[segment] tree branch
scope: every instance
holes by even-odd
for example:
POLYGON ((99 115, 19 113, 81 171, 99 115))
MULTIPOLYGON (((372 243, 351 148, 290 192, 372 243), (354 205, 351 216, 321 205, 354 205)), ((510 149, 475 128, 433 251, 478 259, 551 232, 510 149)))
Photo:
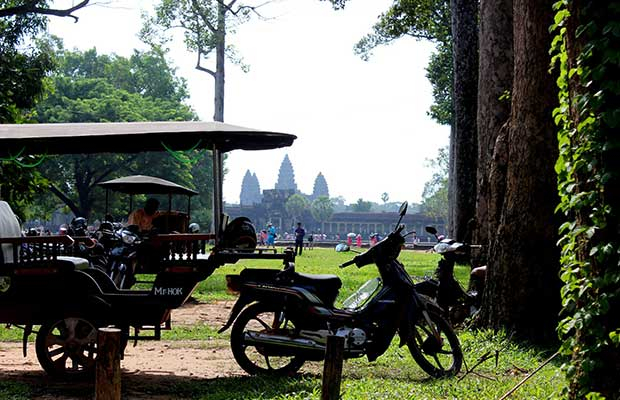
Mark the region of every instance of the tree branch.
POLYGON ((79 17, 72 15, 73 12, 86 6, 90 0, 84 0, 69 8, 65 9, 57 9, 41 7, 36 6, 40 3, 40 0, 33 0, 19 6, 5 8, 0 10, 0 17, 5 17, 17 15, 21 15, 30 13, 63 17, 71 17, 77 22, 79 17))
MULTIPOLYGON (((108 176, 112 173, 121 169, 122 168, 117 165, 116 165, 109 168, 105 171, 98 177, 95 178, 93 183, 90 186, 91 188, 95 186, 101 182, 108 176)), ((122 162, 124 166, 128 165, 135 160, 138 156, 138 154, 134 154, 127 159, 122 162)))
POLYGON ((199 47, 197 53, 197 63, 195 68, 200 71, 210 74, 214 79, 216 75, 215 71, 212 70, 202 66, 201 63, 201 57, 202 49, 203 48, 199 47))
POLYGON ((192 6, 203 21, 210 31, 214 33, 217 32, 217 28, 211 23, 205 15, 205 14, 202 10, 200 5, 198 4, 197 0, 192 0, 192 6))
POLYGON ((255 6, 244 5, 240 5, 236 10, 233 10, 233 7, 237 0, 232 0, 230 3, 226 4, 224 0, 217 0, 223 6, 231 13, 236 16, 244 9, 248 9, 257 15, 260 19, 268 19, 265 17, 256 10, 268 4, 272 3, 272 0, 265 1, 265 2, 255 6))
POLYGON ((69 207, 74 214, 74 215, 79 216, 81 213, 79 209, 75 203, 65 194, 58 189, 54 184, 50 184, 49 187, 50 191, 54 194, 65 204, 69 207))

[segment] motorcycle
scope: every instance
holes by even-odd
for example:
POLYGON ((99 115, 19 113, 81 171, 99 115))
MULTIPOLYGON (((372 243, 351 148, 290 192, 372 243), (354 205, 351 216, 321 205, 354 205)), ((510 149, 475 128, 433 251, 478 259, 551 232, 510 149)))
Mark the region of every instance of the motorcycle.
POLYGON ((454 277, 454 267, 457 262, 464 262, 468 260, 472 249, 480 248, 480 245, 471 245, 440 236, 435 227, 427 226, 425 230, 436 237, 438 243, 433 247, 433 251, 442 256, 435 271, 436 279, 430 279, 418 284, 418 292, 436 300, 437 304, 441 307, 452 324, 460 324, 477 313, 480 308, 484 286, 486 267, 479 267, 472 270, 470 277, 471 283, 471 289, 466 291, 454 277))
POLYGON ((407 210, 406 201, 400 208, 400 218, 393 232, 365 252, 342 264, 341 269, 353 264, 360 268, 374 262, 381 276, 367 282, 345 301, 341 310, 333 305, 342 282, 336 275, 312 275, 295 272, 294 262, 286 262, 283 271, 264 269, 245 269, 238 275, 227 275, 228 291, 240 294, 227 322, 218 332, 223 332, 231 326, 231 348, 236 361, 249 374, 288 374, 296 372, 308 360, 320 361, 324 359, 328 334, 345 337, 344 358, 357 358, 366 355, 369 361, 374 361, 387 350, 398 331, 401 347, 407 345, 411 355, 424 371, 434 377, 452 376, 460 372, 463 356, 459 341, 451 326, 442 316, 439 307, 425 296, 420 295, 403 265, 397 259, 405 241, 404 226, 400 224, 407 210))
POLYGON ((112 280, 119 289, 130 289, 136 281, 135 275, 136 267, 138 260, 138 249, 142 241, 139 235, 128 227, 120 226, 113 234, 113 238, 108 238, 107 241, 111 247, 110 247, 108 255, 109 260, 108 273, 112 280))
POLYGON ((87 221, 84 217, 77 217, 72 219, 67 229, 67 234, 75 239, 81 239, 75 241, 71 253, 75 256, 87 259, 91 268, 95 268, 100 270, 105 271, 107 267, 108 261, 105 248, 88 230, 87 221))

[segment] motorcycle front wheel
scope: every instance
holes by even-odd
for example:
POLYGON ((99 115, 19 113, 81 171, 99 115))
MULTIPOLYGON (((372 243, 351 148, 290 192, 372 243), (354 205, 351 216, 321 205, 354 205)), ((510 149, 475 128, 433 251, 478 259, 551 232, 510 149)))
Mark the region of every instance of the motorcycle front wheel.
POLYGON ((463 356, 459 341, 451 326, 445 319, 435 312, 428 311, 430 323, 422 315, 412 324, 410 337, 407 343, 410 352, 413 358, 425 372, 433 377, 437 378, 456 375, 460 370, 463 360, 463 356), (438 334, 437 338, 434 332, 438 334))
POLYGON ((231 348, 235 359, 241 368, 251 375, 289 375, 298 371, 305 362, 304 358, 295 354, 295 350, 281 345, 262 342, 258 338, 292 337, 296 329, 294 324, 277 306, 260 303, 256 303, 245 309, 238 317, 233 326, 231 334, 231 348))

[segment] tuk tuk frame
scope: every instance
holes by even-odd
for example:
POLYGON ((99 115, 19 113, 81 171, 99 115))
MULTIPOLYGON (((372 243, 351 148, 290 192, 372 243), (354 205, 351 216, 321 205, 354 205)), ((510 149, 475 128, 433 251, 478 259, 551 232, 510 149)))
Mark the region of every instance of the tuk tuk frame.
MULTIPOLYGON (((2 262, 0 272, 14 281, 16 287, 27 290, 31 278, 40 294, 34 299, 18 293, 20 289, 10 290, 9 302, 3 305, 0 292, 0 309, 7 307, 0 315, 0 323, 24 325, 23 347, 25 356, 28 336, 33 332, 33 325, 38 325, 50 332, 69 310, 76 308, 82 312, 72 324, 100 324, 117 322, 125 334, 125 340, 159 340, 161 329, 170 329, 170 311, 184 303, 199 282, 207 278, 221 265, 235 263, 241 259, 266 259, 281 260, 284 264, 294 261, 294 254, 288 250, 281 254, 240 251, 220 247, 226 222, 223 211, 223 153, 235 150, 266 150, 290 146, 297 137, 290 134, 256 130, 217 122, 184 122, 71 123, 67 124, 0 124, 0 159, 7 161, 18 160, 26 155, 46 155, 112 153, 134 153, 152 151, 181 151, 185 149, 210 150, 212 155, 213 179, 213 232, 209 234, 176 234, 160 235, 159 241, 182 243, 183 252, 168 254, 167 263, 157 277, 151 290, 121 290, 111 287, 106 274, 96 269, 80 271, 72 268, 76 260, 61 260, 56 253, 33 259, 19 259, 16 250, 17 246, 47 246, 45 239, 17 238, 0 238, 0 243, 13 244, 13 265, 2 262), (91 315, 83 315, 85 305, 70 304, 77 299, 65 292, 77 287, 76 296, 86 296, 93 301, 91 315), (196 242, 213 238, 215 245, 210 255, 198 254, 196 242), (49 286, 60 286, 61 295, 47 304, 45 298, 54 296, 49 286), (150 329, 155 333, 150 336, 140 336, 141 329, 150 329), (133 336, 128 330, 133 327, 136 332, 133 336), (173 142, 176 150, 170 150, 173 142)), ((45 351, 50 336, 39 338, 42 334, 37 332, 37 355, 42 366, 49 373, 64 377, 88 374, 92 363, 87 362, 79 368, 58 367, 45 351)), ((51 236, 47 239, 55 249, 73 239, 51 236)), ((93 343, 89 343, 88 354, 92 355, 93 343)))

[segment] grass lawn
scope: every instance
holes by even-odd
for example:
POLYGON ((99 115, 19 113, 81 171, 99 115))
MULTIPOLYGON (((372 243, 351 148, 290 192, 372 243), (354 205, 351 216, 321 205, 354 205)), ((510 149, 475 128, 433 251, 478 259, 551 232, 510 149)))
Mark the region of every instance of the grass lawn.
MULTIPOLYGON (((365 358, 345 361, 342 386, 342 399, 473 399, 478 400, 499 398, 543 362, 556 349, 538 349, 518 343, 508 342, 504 334, 485 331, 460 331, 459 335, 467 366, 472 367, 484 353, 500 350, 497 357, 486 361, 475 369, 476 374, 464 376, 465 368, 458 378, 430 380, 411 358, 406 347, 399 348, 397 338, 386 354, 370 364, 365 358)), ((166 383, 149 388, 149 393, 181 398, 202 399, 320 399, 322 363, 314 363, 304 374, 291 378, 235 377, 184 381, 178 384, 166 383)), ((331 249, 316 248, 305 252, 296 261, 296 269, 300 272, 322 274, 338 274, 344 283, 336 303, 340 303, 364 282, 378 275, 375 266, 369 265, 361 269, 351 266, 341 271, 337 266, 353 257, 354 253, 337 253, 331 249)), ((560 361, 555 361, 545 367, 509 398, 512 399, 541 399, 560 398, 565 379, 559 370, 560 361)), ((282 268, 276 262, 261 260, 242 260, 238 264, 225 266, 219 269, 209 279, 199 284, 193 297, 204 302, 234 298, 225 291, 225 275, 239 272, 244 268, 282 268)), ((431 275, 439 258, 436 254, 403 250, 400 258, 413 278, 431 275)), ((218 336, 214 331, 217 327, 196 326, 192 327, 178 327, 165 334, 164 340, 191 339, 201 340, 218 336)), ((0 381, 0 398, 28 399, 31 388, 23 384, 0 381)), ((17 329, 0 329, 0 341, 21 340, 21 331, 17 329)), ((457 278, 466 285, 468 274, 468 267, 456 267, 457 278)))

